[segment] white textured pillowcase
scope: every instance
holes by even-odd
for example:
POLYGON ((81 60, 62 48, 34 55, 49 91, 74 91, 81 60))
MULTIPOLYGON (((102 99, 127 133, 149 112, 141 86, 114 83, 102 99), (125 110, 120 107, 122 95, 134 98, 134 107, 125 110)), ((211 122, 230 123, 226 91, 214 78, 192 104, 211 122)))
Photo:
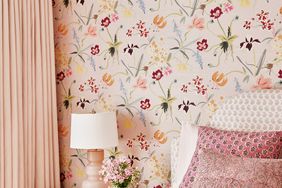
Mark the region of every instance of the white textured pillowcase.
POLYGON ((196 148, 198 135, 198 128, 197 126, 193 126, 188 122, 183 122, 182 125, 179 141, 179 152, 177 164, 176 173, 176 185, 172 188, 178 188, 181 183, 184 176, 188 168, 196 148))

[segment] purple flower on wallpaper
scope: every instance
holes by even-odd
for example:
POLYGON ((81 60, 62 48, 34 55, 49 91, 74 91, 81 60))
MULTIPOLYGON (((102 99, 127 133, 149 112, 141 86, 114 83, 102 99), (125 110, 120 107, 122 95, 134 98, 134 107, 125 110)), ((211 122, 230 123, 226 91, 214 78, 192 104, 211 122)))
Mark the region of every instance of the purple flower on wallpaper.
POLYGON ((101 22, 101 26, 106 27, 108 27, 109 26, 111 22, 109 17, 106 17, 102 19, 101 22))
POLYGON ((77 106, 80 106, 83 110, 85 107, 86 102, 87 103, 90 104, 90 101, 85 99, 81 99, 77 102, 77 106))
POLYGON ((245 37, 245 41, 240 43, 240 48, 241 48, 245 45, 246 48, 250 51, 252 49, 253 43, 256 43, 254 42, 259 43, 260 43, 259 39, 253 39, 252 36, 249 40, 246 38, 245 37))
POLYGON ((135 47, 136 48, 139 49, 138 45, 131 44, 131 45, 128 44, 126 48, 125 47, 123 51, 125 52, 123 53, 128 52, 131 56, 135 47))
POLYGON ((199 41, 195 44, 197 44, 197 49, 201 51, 206 50, 208 47, 207 39, 202 39, 202 41, 199 41))
POLYGON ((186 103, 183 99, 183 101, 181 105, 180 103, 178 106, 178 110, 182 109, 187 113, 189 110, 190 106, 196 106, 194 102, 190 102, 188 99, 186 103))
POLYGON ((159 80, 163 77, 163 74, 161 70, 159 68, 158 70, 153 72, 152 74, 152 78, 158 81, 159 80))
POLYGON ((210 17, 216 19, 218 19, 223 13, 221 8, 220 7, 216 7, 216 8, 210 10, 210 17))

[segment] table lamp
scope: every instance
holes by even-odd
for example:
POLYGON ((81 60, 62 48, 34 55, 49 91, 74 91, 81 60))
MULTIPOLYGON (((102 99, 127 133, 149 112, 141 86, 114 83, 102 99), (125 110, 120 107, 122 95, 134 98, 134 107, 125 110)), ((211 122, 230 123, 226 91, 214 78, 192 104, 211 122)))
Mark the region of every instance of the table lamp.
POLYGON ((102 112, 104 113, 88 114, 71 114, 71 134, 70 147, 78 149, 87 149, 87 157, 89 162, 86 168, 87 179, 82 182, 82 188, 102 188, 106 186, 100 177, 99 172, 101 168, 104 157, 104 149, 114 147, 118 145, 118 137, 116 115, 114 112, 102 112))

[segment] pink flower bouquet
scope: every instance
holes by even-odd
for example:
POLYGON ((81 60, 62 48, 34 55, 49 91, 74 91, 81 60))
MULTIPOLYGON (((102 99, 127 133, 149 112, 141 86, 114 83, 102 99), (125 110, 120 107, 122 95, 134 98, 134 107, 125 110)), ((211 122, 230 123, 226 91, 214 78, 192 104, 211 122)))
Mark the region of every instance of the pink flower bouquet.
POLYGON ((125 157, 121 157, 117 158, 112 158, 105 160, 104 160, 100 174, 102 176, 105 183, 109 183, 112 187, 120 188, 124 188, 133 187, 138 183, 140 176, 141 172, 136 168, 132 166, 132 162, 129 158, 125 157))

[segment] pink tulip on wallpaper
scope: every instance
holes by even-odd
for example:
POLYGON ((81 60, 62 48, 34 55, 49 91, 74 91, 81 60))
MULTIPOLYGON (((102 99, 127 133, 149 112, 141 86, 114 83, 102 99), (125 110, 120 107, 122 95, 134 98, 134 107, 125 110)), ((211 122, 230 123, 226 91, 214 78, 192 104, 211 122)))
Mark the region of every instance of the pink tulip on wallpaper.
POLYGON ((271 89, 272 87, 272 82, 270 78, 267 78, 262 75, 263 76, 261 76, 258 78, 256 83, 253 87, 253 89, 271 89))

